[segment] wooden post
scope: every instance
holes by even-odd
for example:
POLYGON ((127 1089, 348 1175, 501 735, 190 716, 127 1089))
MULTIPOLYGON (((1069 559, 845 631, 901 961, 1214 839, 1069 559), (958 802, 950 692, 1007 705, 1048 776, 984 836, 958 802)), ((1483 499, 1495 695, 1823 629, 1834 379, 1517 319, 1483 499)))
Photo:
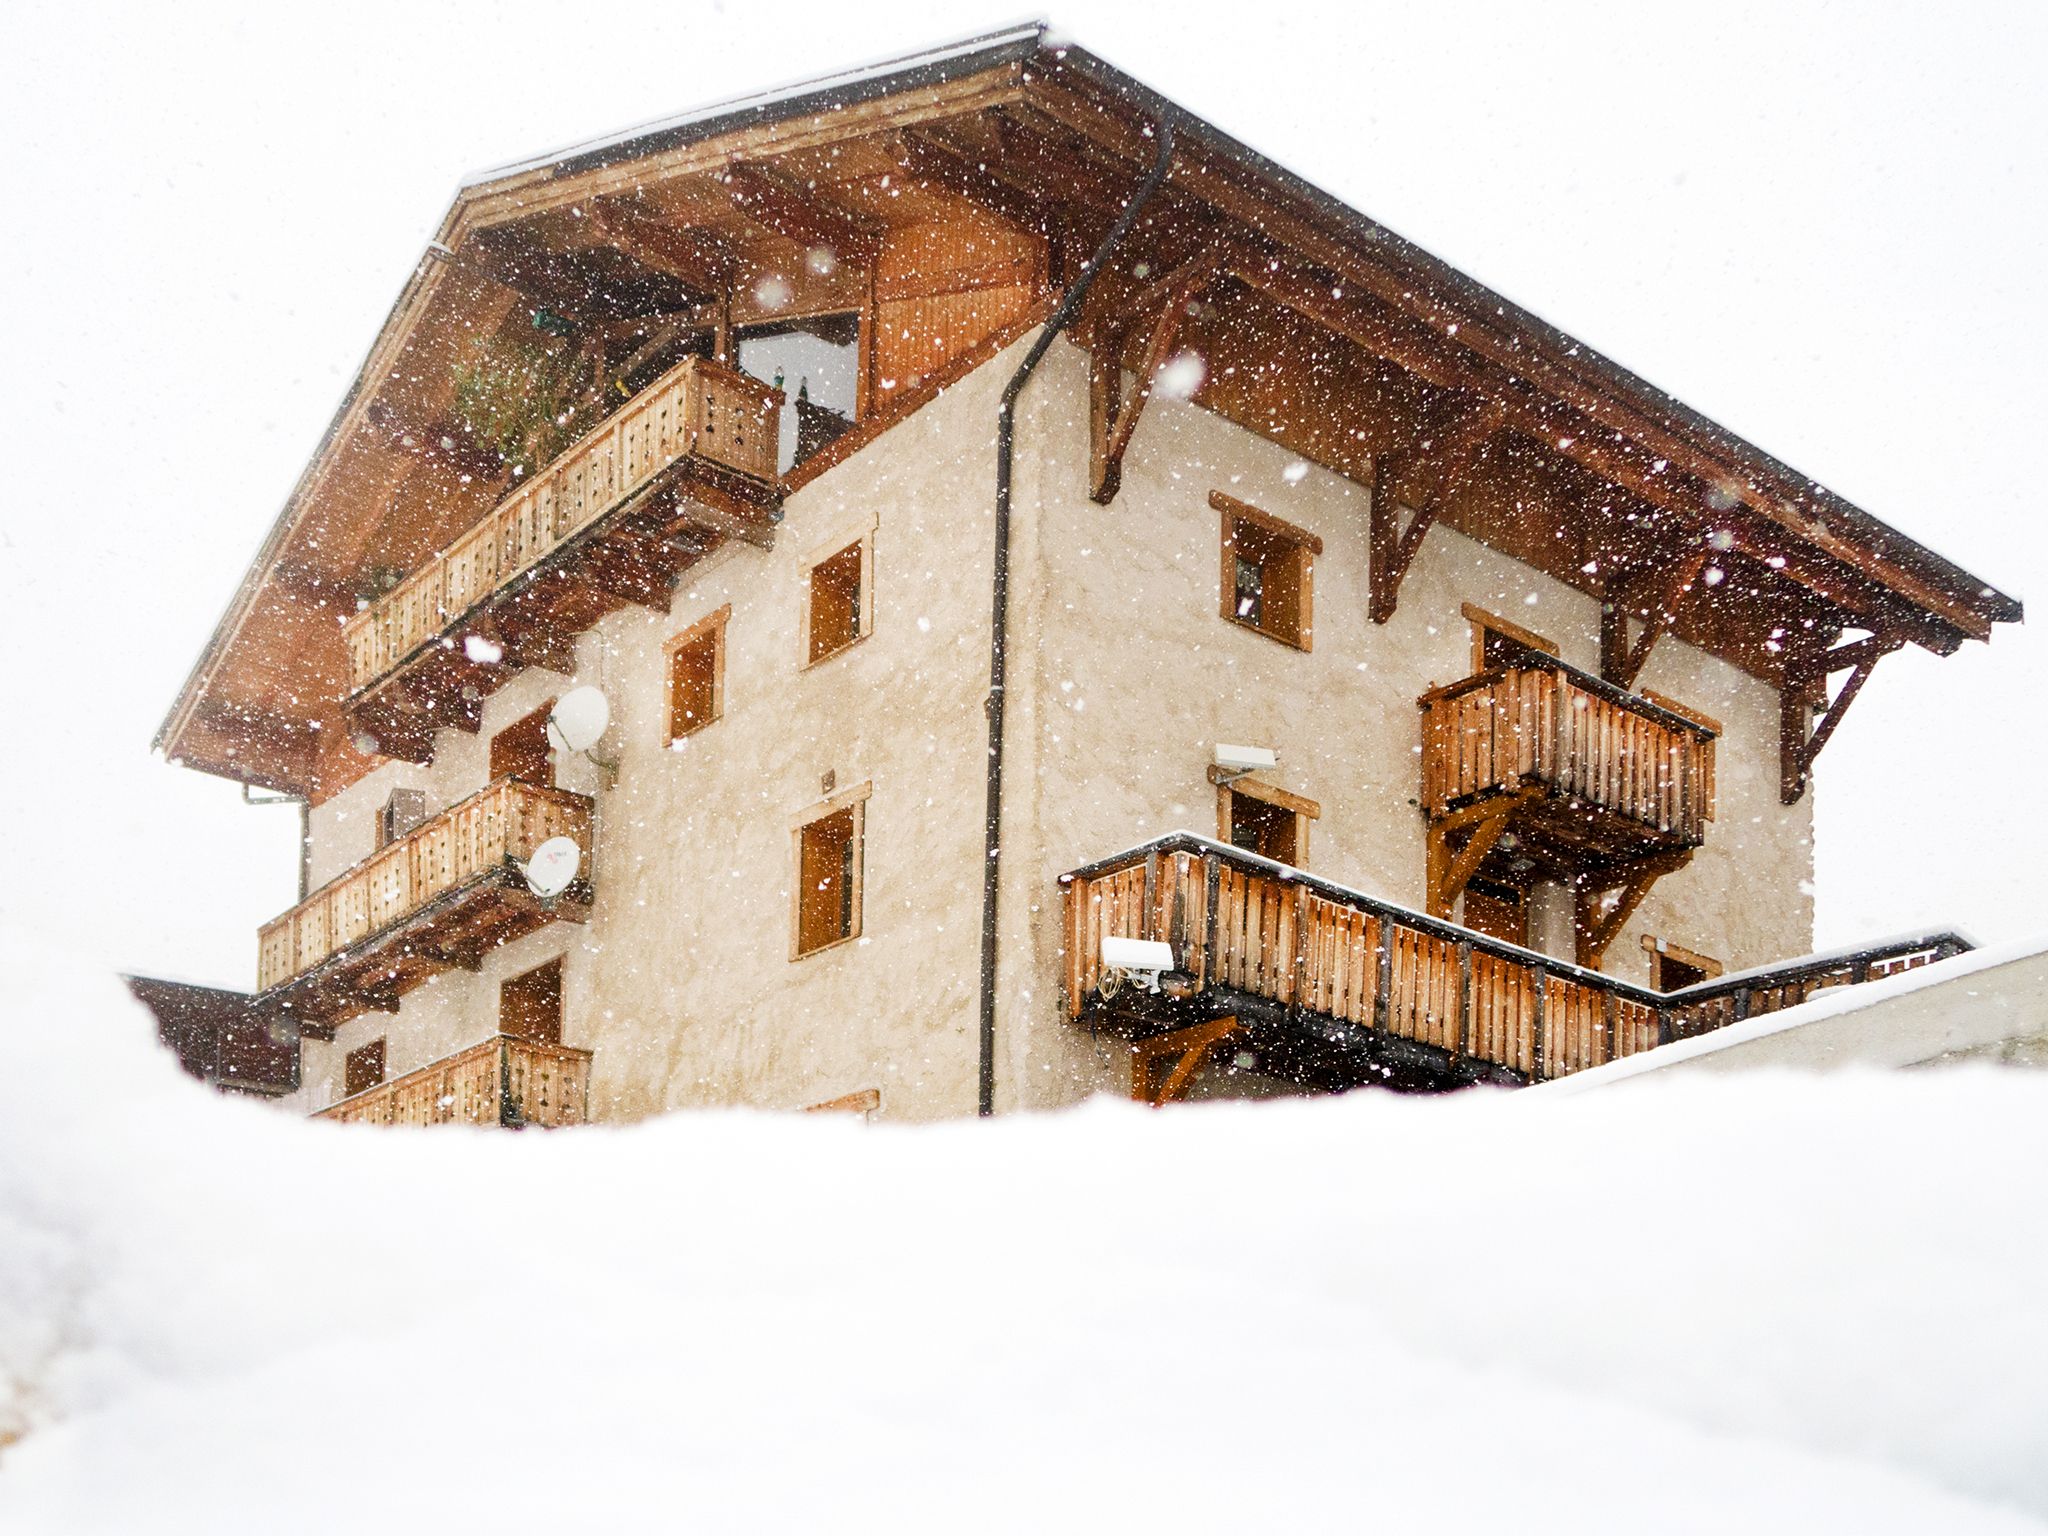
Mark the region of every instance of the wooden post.
POLYGON ((1532 1023, 1532 1044, 1531 1073, 1532 1081, 1543 1082, 1547 1072, 1546 1053, 1547 969, 1541 965, 1534 967, 1535 996, 1532 1023))
POLYGON ((1204 855, 1206 896, 1205 926, 1206 932, 1201 980, 1204 987, 1213 986, 1219 971, 1220 897, 1220 860, 1212 853, 1204 855))
POLYGON ((1142 895, 1140 932, 1137 937, 1148 940, 1157 939, 1156 910, 1159 862, 1158 852, 1154 848, 1145 858, 1142 895))
POLYGON ((1374 1028, 1382 1033, 1388 1030, 1392 973, 1392 923, 1382 914, 1378 919, 1377 976, 1374 1004, 1374 1028))
POLYGON ((1473 1001, 1473 951, 1469 939, 1458 943, 1458 954, 1460 970, 1460 993, 1459 1014, 1454 1053, 1454 1064, 1467 1056, 1470 1042, 1470 1031, 1473 1001))
POLYGON ((1290 1005, 1295 1014, 1300 1014, 1306 1006, 1304 1000, 1308 973, 1307 914, 1307 888, 1296 883, 1292 914, 1293 932, 1293 957, 1290 1005))

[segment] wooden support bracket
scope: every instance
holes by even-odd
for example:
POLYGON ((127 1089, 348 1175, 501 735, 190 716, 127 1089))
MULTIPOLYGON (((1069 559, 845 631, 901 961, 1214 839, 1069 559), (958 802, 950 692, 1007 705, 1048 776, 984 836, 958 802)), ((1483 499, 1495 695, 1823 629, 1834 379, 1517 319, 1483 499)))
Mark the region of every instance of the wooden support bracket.
POLYGON ((1202 1065, 1221 1043, 1239 1030, 1240 1022, 1236 1015, 1228 1015, 1137 1042, 1132 1048, 1133 1056, 1131 1098, 1158 1107, 1174 1101, 1183 1094, 1202 1065), (1163 1081, 1155 1085, 1154 1080, 1160 1060, 1170 1057, 1179 1057, 1163 1081))
POLYGON ((1369 612, 1374 623, 1387 624, 1396 610, 1400 586, 1433 522, 1481 462, 1489 439, 1506 423, 1505 409, 1497 400, 1485 399, 1473 403, 1441 437, 1444 441, 1427 445, 1442 464, 1436 487, 1416 511, 1405 530, 1400 527, 1395 492, 1396 477, 1423 448, 1422 444, 1402 455, 1382 455, 1374 461, 1374 477, 1369 512, 1369 612))
POLYGON ((1630 611, 1642 605, 1640 588, 1634 593, 1614 592, 1603 605, 1601 633, 1601 677, 1623 688, 1633 688, 1654 646, 1676 620, 1680 606, 1698 580, 1711 554, 1705 543, 1672 561, 1642 585, 1648 588, 1648 616, 1642 633, 1631 642, 1629 638, 1630 611))
POLYGON ((1541 791, 1525 790, 1505 796, 1486 800, 1431 821, 1427 830, 1427 911, 1433 916, 1448 921, 1460 893, 1501 838, 1524 802, 1539 795, 1541 791), (1450 841, 1454 833, 1467 828, 1471 830, 1461 846, 1454 849, 1450 841))
POLYGON ((1641 863, 1630 870, 1620 886, 1583 883, 1574 888, 1576 963, 1588 969, 1599 970, 1603 955, 1660 878, 1689 864, 1693 851, 1686 851, 1641 863), (1618 890, 1617 898, 1602 911, 1603 897, 1618 890))
POLYGON ((1106 506, 1113 501, 1120 486, 1122 460, 1159 373, 1167 361, 1191 302, 1214 281, 1221 267, 1220 253, 1211 252, 1200 255, 1141 292, 1133 305, 1104 326, 1090 355, 1091 499, 1106 506), (1127 340, 1144 324, 1150 327, 1137 373, 1137 385, 1127 400, 1123 397, 1122 360, 1127 340))
POLYGON ((1879 661, 1905 642, 1896 636, 1878 634, 1822 653, 1804 665, 1788 665, 1781 695, 1781 804, 1795 804, 1805 792, 1813 765, 1879 661), (1850 674, 1816 718, 1810 700, 1812 689, 1825 690, 1827 678, 1846 667, 1850 674))

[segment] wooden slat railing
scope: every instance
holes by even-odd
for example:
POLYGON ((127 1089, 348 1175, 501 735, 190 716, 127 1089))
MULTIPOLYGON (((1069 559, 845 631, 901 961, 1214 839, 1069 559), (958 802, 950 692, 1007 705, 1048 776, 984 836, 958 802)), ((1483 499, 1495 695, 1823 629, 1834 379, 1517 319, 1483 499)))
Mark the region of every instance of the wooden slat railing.
POLYGON ((500 1035, 315 1112, 315 1118, 384 1125, 435 1125, 440 1124, 565 1126, 586 1122, 591 1051, 500 1035))
POLYGON ((1917 937, 1846 955, 1819 957, 1665 994, 1484 936, 1192 834, 1175 833, 1060 877, 1065 899, 1066 997, 1072 1017, 1089 1009, 1103 980, 1101 941, 1110 936, 1166 941, 1196 991, 1225 991, 1368 1028, 1537 1081, 1562 1076, 1758 1014, 1796 1005, 1821 988, 1890 974, 1965 951, 1970 945, 1953 932, 1917 937))
POLYGON ((525 861, 548 838, 564 834, 591 849, 591 798, 508 778, 497 780, 333 880, 292 909, 259 930, 258 992, 281 986, 352 945, 407 918, 444 893, 484 872, 502 869, 509 860, 525 861))
POLYGON ((1701 843, 1711 809, 1715 734, 1711 729, 1627 693, 1560 661, 1494 670, 1433 690, 1421 697, 1423 806, 1431 817, 1479 796, 1539 786, 1672 835, 1688 845, 1701 843))
POLYGON ((615 415, 574 444, 447 549, 343 625, 351 691, 359 692, 385 676, 483 598, 528 569, 569 538, 646 487, 667 466, 691 454, 766 483, 775 483, 780 397, 771 387, 710 360, 692 357, 665 373, 615 415))

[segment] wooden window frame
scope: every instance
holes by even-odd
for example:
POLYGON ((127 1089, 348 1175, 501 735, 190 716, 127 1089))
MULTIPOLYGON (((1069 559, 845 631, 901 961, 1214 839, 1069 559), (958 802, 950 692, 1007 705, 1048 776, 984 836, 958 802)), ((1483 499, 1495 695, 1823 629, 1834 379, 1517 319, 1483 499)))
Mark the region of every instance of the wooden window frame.
POLYGON ((536 708, 522 714, 488 736, 486 740, 486 763, 490 783, 507 775, 499 770, 497 743, 520 727, 528 725, 538 717, 545 769, 541 787, 556 787, 558 766, 552 743, 547 734, 547 718, 558 700, 551 695, 536 708))
POLYGON ((346 1052, 343 1064, 343 1099, 350 1098, 378 1087, 389 1081, 387 1037, 380 1036, 346 1052), (374 1055, 375 1077, 356 1087, 358 1063, 368 1063, 374 1055))
POLYGON ((663 661, 667 703, 666 744, 671 745, 722 720, 725 699, 726 631, 732 608, 727 604, 669 639, 664 646, 663 661), (712 647, 711 700, 707 716, 693 725, 683 726, 680 721, 676 695, 675 667, 678 654, 708 638, 712 647))
POLYGON ((794 962, 827 953, 858 941, 864 934, 865 840, 865 806, 873 791, 869 780, 813 804, 791 822, 791 896, 789 946, 789 959, 794 962), (850 809, 852 813, 852 842, 854 850, 851 875, 851 909, 849 931, 837 939, 807 949, 802 946, 803 894, 803 834, 812 824, 850 809))
POLYGON ((1690 968, 1704 972, 1702 980, 1713 980, 1725 974, 1725 966, 1723 962, 1671 942, 1657 939, 1654 935, 1644 934, 1641 939, 1642 947, 1650 957, 1652 988, 1660 992, 1674 990, 1663 986, 1660 973, 1662 960, 1667 957, 1690 968))
POLYGON ((1701 754, 1705 775, 1704 816, 1707 821, 1715 820, 1717 796, 1717 748, 1724 731, 1720 721, 1652 689, 1644 688, 1638 691, 1646 701, 1714 733, 1713 739, 1703 743, 1701 754))
POLYGON ((1468 602, 1461 605, 1461 614, 1472 626, 1471 675, 1476 676, 1487 670, 1485 660, 1486 632, 1490 630, 1527 648, 1561 660, 1561 653, 1556 644, 1547 638, 1510 620, 1468 602))
POLYGON ((407 786, 394 786, 378 808, 375 841, 376 850, 380 851, 401 840, 430 819, 427 810, 427 792, 423 789, 407 786), (402 828, 396 826, 393 812, 400 796, 417 796, 418 814, 402 828))
POLYGON ((557 1046, 561 1043, 566 1014, 565 999, 566 983, 563 956, 555 957, 500 980, 498 991, 498 1033, 514 1038, 557 1046), (535 986, 539 978, 549 971, 553 972, 554 1031, 551 1039, 546 1036, 519 1032, 509 1028, 507 1015, 508 993, 517 996, 515 988, 535 986))
POLYGON ((1315 558, 1324 553, 1321 538, 1307 529, 1266 512, 1221 491, 1210 492, 1210 506, 1221 514, 1219 611, 1224 620, 1302 652, 1313 651, 1313 578, 1315 558), (1297 616, 1293 634, 1250 621, 1237 612, 1236 595, 1237 527, 1241 523, 1249 525, 1274 540, 1292 548, 1299 562, 1297 616))
POLYGON ((1233 820, 1232 795, 1237 794, 1293 813, 1295 817, 1295 845, 1296 861, 1291 867, 1306 870, 1309 866, 1310 850, 1309 833, 1311 823, 1320 817, 1320 803, 1249 776, 1234 776, 1212 765, 1208 771, 1209 780, 1217 787, 1218 841, 1229 846, 1233 820))
POLYGON ((875 538, 879 519, 873 519, 858 529, 851 528, 815 548, 802 562, 798 656, 800 670, 809 670, 851 652, 872 634, 876 609, 874 571, 875 538), (832 651, 813 657, 811 651, 813 596, 813 574, 817 568, 856 545, 861 549, 859 609, 854 637, 832 651))

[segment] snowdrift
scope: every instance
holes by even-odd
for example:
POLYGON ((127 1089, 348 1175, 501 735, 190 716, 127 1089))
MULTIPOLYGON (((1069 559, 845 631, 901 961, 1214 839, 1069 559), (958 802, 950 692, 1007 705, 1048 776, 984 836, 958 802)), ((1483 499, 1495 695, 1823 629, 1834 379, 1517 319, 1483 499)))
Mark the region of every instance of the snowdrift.
POLYGON ((1990 1071, 1681 1082, 1561 1099, 1474 1092, 1445 1102, 1363 1093, 1342 1100, 1149 1111, 1105 1101, 1063 1115, 899 1129, 814 1117, 694 1113, 626 1129, 559 1133, 395 1132, 309 1123, 216 1096, 179 1076, 114 982, 14 953, 0 1058, 0 1532, 29 1533, 897 1529, 1970 1532, 2048 1530, 2048 1251, 2036 1188, 2048 1155, 2048 1079, 1990 1071))

